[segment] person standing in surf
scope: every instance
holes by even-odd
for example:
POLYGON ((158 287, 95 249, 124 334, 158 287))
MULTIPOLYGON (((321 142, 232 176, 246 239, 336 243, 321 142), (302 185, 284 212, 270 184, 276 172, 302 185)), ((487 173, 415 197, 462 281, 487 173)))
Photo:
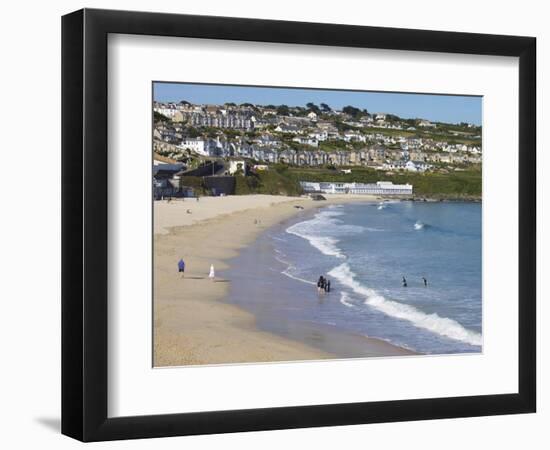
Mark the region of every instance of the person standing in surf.
POLYGON ((405 277, 403 275, 402 280, 402 285, 403 287, 407 287, 407 282, 405 277))
POLYGON ((324 292, 325 284, 325 280, 323 276, 321 275, 317 283, 318 291, 319 293, 324 292))
POLYGON ((427 279, 424 277, 422 277, 423 282, 425 287, 427 287, 428 283, 427 284, 427 279))

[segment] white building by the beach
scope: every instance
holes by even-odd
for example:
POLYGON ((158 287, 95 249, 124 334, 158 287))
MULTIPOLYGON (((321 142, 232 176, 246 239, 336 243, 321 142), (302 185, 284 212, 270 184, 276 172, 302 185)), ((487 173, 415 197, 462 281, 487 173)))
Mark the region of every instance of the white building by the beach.
POLYGON ((300 184, 305 193, 344 194, 358 194, 381 195, 413 195, 413 186, 410 184, 394 184, 388 181, 380 181, 376 183, 370 183, 366 184, 362 183, 341 183, 319 182, 301 182, 300 184))

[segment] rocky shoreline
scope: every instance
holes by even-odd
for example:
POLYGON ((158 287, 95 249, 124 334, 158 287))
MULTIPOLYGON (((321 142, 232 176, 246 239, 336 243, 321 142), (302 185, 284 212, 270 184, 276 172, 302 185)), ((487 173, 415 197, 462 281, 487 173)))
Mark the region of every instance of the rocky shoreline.
MULTIPOLYGON (((481 196, 477 196, 459 195, 455 196, 442 194, 440 195, 418 195, 398 197, 397 198, 402 201, 425 202, 470 202, 481 203, 482 201, 481 196)), ((395 196, 391 197, 387 196, 380 196, 384 200, 395 200, 396 198, 395 196)))

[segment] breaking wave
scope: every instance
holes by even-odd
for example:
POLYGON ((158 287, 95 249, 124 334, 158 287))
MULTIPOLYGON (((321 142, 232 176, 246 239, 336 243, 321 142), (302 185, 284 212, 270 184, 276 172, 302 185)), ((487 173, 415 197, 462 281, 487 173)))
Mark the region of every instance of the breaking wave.
POLYGON ((306 240, 314 247, 327 256, 333 256, 342 259, 346 258, 345 254, 339 249, 337 245, 339 241, 336 237, 340 236, 364 232, 365 228, 361 226, 344 224, 337 217, 343 215, 343 213, 332 209, 317 213, 312 219, 297 223, 286 229, 286 232, 302 238, 306 240))
MULTIPOLYGON (((363 285, 355 279, 356 274, 352 271, 347 263, 344 263, 331 270, 328 274, 333 277, 346 286, 365 298, 364 303, 392 317, 408 321, 415 326, 446 337, 473 345, 482 346, 482 338, 481 334, 465 328, 459 323, 453 319, 442 317, 435 313, 427 314, 410 305, 387 299, 375 291, 363 285)), ((341 297, 341 302, 345 304, 342 299, 349 303, 349 298, 341 297)))

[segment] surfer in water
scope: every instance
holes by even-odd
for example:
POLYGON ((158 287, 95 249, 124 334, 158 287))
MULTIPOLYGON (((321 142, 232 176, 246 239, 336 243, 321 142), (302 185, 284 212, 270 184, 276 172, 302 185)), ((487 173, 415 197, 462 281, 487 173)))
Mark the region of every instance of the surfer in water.
POLYGON ((405 277, 403 275, 402 280, 402 285, 403 287, 407 287, 407 282, 405 277))
POLYGON ((424 277, 422 277, 423 282, 425 287, 427 287, 428 283, 427 284, 427 279, 424 277))

